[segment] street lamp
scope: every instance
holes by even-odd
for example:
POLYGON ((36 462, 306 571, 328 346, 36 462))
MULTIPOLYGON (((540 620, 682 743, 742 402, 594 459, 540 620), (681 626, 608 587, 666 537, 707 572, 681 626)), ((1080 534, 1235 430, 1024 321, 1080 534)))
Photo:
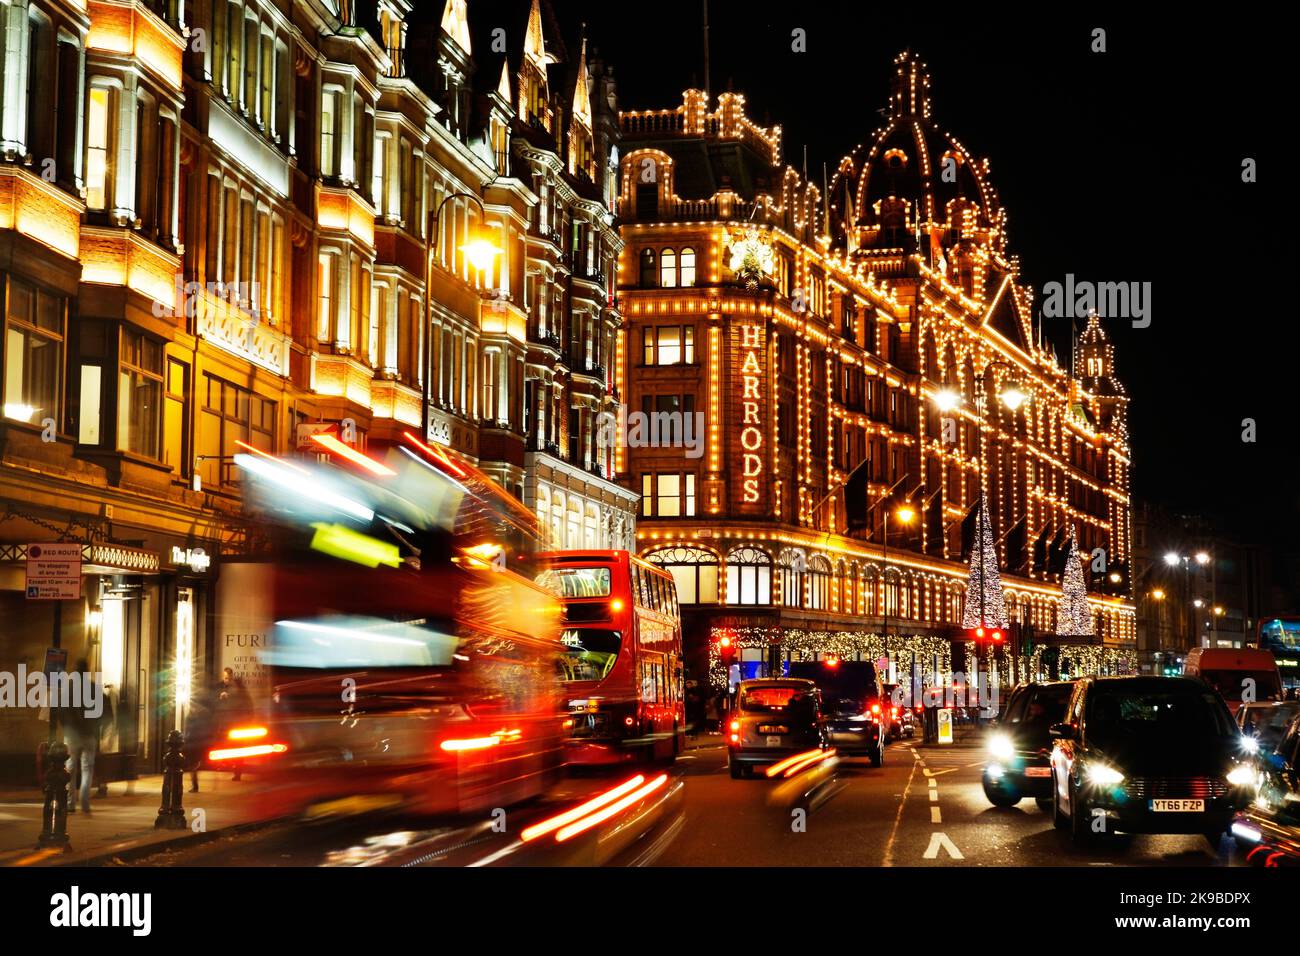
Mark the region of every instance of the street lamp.
POLYGON ((1161 589, 1157 588, 1152 590, 1150 597, 1157 601, 1162 601, 1165 597, 1165 592, 1161 589))
MULTIPOLYGON (((447 195, 429 216, 425 236, 425 266, 426 270, 425 311, 425 320, 420 342, 422 414, 422 441, 429 441, 429 412, 431 379, 429 339, 432 321, 433 252, 433 238, 439 234, 441 214, 448 202, 457 199, 468 199, 479 207, 484 223, 487 219, 487 212, 481 198, 476 194, 464 191, 447 195)), ((483 233, 471 237, 467 234, 466 241, 458 247, 471 267, 479 273, 489 270, 503 250, 483 233)))
MULTIPOLYGON (((887 641, 889 624, 888 583, 888 536, 890 513, 886 508, 884 515, 884 525, 882 571, 883 632, 887 641)), ((894 515, 896 521, 905 526, 910 525, 915 518, 916 512, 910 505, 906 504, 897 509, 894 515)))
MULTIPOLYGON (((1020 370, 1011 363, 998 358, 987 363, 980 376, 981 387, 976 394, 976 417, 978 427, 982 430, 984 419, 984 396, 988 389, 988 376, 995 367, 1002 367, 1018 374, 1020 370)), ((1012 380, 998 393, 998 397, 1004 406, 1013 412, 1018 411, 1031 396, 1012 380)), ((949 385, 945 385, 931 397, 939 411, 950 412, 958 407, 962 400, 960 393, 949 385)), ((985 444, 981 439, 979 443, 980 505, 982 512, 984 505, 986 467, 984 450, 985 444)), ((980 608, 980 627, 984 625, 983 589, 984 581, 984 561, 982 555, 979 562, 980 608)), ((983 517, 981 513, 977 536, 982 537, 983 517)), ((979 547, 983 541, 977 541, 974 547, 979 547)))

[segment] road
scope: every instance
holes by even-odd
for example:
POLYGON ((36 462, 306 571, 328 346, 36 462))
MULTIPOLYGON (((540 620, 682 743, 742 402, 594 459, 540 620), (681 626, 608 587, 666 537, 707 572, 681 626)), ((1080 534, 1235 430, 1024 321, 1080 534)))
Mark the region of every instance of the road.
POLYGON ((144 858, 137 864, 197 866, 246 865, 531 865, 788 866, 1223 866, 1241 862, 1227 842, 1216 852, 1199 836, 1123 836, 1112 844, 1080 850, 1030 798, 1011 808, 992 808, 981 789, 982 751, 973 746, 925 747, 905 741, 890 746, 883 767, 873 768, 867 760, 840 760, 787 781, 730 778, 724 748, 703 738, 672 767, 645 770, 647 779, 668 776, 657 791, 608 824, 561 844, 551 836, 525 843, 518 836, 524 828, 556 816, 627 778, 629 771, 569 779, 544 800, 509 811, 502 833, 488 822, 439 826, 365 814, 339 816, 309 823, 296 821, 144 858))
POLYGON ((904 741, 888 748, 884 765, 874 769, 866 759, 841 761, 835 769, 834 793, 807 814, 805 830, 796 829, 795 806, 771 804, 772 782, 763 778, 731 780, 722 747, 692 751, 686 758, 685 827, 657 862, 664 865, 917 866, 1215 866, 1236 861, 1213 852, 1200 836, 1121 836, 1114 845, 1084 850, 1074 848, 1066 834, 1053 828, 1050 813, 1041 811, 1030 798, 1011 808, 991 807, 981 790, 982 751, 975 747, 920 746, 904 741))

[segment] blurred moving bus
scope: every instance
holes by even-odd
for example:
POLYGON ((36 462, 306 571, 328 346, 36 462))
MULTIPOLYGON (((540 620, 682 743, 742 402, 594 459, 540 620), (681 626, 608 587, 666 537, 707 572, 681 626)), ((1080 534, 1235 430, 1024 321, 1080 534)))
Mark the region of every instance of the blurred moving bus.
POLYGON ((260 602, 269 608, 272 703, 266 724, 234 729, 214 745, 210 760, 254 761, 267 803, 278 812, 393 805, 431 814, 477 813, 539 795, 557 779, 562 766, 565 716, 558 674, 560 603, 531 580, 536 531, 531 513, 482 474, 409 436, 407 444, 373 457, 337 443, 327 449, 334 460, 279 459, 250 451, 235 460, 253 479, 249 495, 260 531, 273 545, 260 602))
POLYGON ((1293 617, 1261 619, 1258 623, 1257 646, 1272 653, 1281 673, 1284 688, 1294 688, 1300 685, 1300 618, 1293 617))
POLYGON ((535 558, 543 568, 535 580, 563 600, 565 624, 561 639, 566 651, 561 667, 572 722, 568 744, 568 762, 578 764, 605 764, 637 759, 673 759, 686 746, 681 621, 675 585, 670 574, 625 551, 563 551, 539 553, 535 558))
POLYGON ((1220 694, 1234 715, 1245 699, 1260 701, 1280 699, 1282 686, 1279 670, 1271 652, 1256 648, 1208 648, 1196 647, 1188 651, 1184 663, 1184 675, 1199 678, 1214 687, 1220 694))

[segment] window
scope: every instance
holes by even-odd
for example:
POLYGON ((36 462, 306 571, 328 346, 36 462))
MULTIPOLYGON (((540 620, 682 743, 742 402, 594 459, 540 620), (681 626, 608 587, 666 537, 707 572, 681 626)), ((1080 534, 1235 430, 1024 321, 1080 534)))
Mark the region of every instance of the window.
POLYGON ((331 339, 331 331, 333 311, 334 267, 334 253, 321 253, 318 258, 318 341, 327 342, 331 339))
POLYGON ((677 258, 673 249, 664 249, 660 258, 660 286, 667 288, 675 287, 677 283, 677 258))
POLYGON ((674 579, 678 602, 684 604, 716 604, 719 600, 718 584, 719 578, 719 564, 716 556, 704 550, 693 548, 673 548, 653 552, 645 556, 647 560, 669 572, 674 579))
POLYGON ((644 287, 654 287, 656 283, 656 252, 652 249, 647 248, 640 251, 640 277, 639 286, 644 287))
POLYGON ((269 133, 273 128, 273 83, 275 74, 274 61, 274 40, 269 34, 261 34, 261 44, 260 95, 259 124, 263 130, 269 133))
POLYGON ((115 127, 109 121, 113 96, 111 89, 103 86, 93 86, 90 92, 87 116, 87 205, 88 209, 104 211, 108 208, 111 187, 110 180, 111 155, 110 130, 115 127))
POLYGON ((803 607, 803 586, 807 564, 804 552, 798 549, 787 549, 781 552, 780 561, 782 603, 789 607, 803 607))
POLYGON ((643 328, 643 364, 648 365, 662 365, 695 364, 694 344, 694 326, 661 326, 643 328))
POLYGON ((322 177, 332 177, 337 176, 336 149, 339 91, 331 90, 323 93, 320 150, 320 166, 322 177))
POLYGON ((808 561, 809 591, 809 608, 816 610, 825 610, 829 608, 829 600, 831 569, 829 562, 824 558, 819 556, 815 556, 808 561))
POLYGON ((680 255, 680 286, 685 287, 694 286, 696 281, 696 262, 695 251, 691 248, 684 248, 680 255))
POLYGON ((237 481, 238 471, 233 465, 232 456, 241 450, 235 441, 243 441, 260 450, 275 451, 276 403, 262 399, 250 391, 210 375, 204 375, 199 394, 202 405, 199 419, 198 454, 206 459, 201 462, 203 485, 228 486, 237 481))
POLYGON ((189 365, 174 359, 168 359, 165 386, 163 422, 163 461, 184 474, 188 471, 188 463, 192 460, 185 447, 185 428, 187 416, 189 365))
POLYGON ((124 326, 121 333, 118 399, 118 449, 154 459, 161 459, 161 447, 163 372, 163 348, 161 343, 124 326))
POLYGON ((4 417, 37 425, 47 418, 59 420, 65 304, 63 299, 49 294, 10 276, 7 285, 4 352, 3 407, 4 417))
POLYGON ((386 167, 388 136, 381 134, 375 137, 372 183, 372 201, 375 207, 377 216, 382 217, 385 213, 386 208, 384 182, 386 167))
POLYGON ((737 548, 727 555, 727 603, 734 605, 771 604, 771 558, 763 551, 751 548, 737 548))
POLYGON ((694 516, 696 512, 696 475, 692 473, 643 473, 642 478, 642 514, 646 516, 671 517, 694 516))

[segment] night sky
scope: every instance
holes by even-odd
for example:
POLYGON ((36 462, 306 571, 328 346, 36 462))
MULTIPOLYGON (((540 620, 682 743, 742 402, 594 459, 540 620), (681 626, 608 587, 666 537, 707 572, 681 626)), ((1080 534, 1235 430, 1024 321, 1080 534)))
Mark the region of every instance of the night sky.
MULTIPOLYGON (((984 4, 958 14, 930 5, 877 5, 860 2, 748 3, 714 0, 709 5, 712 92, 743 91, 752 119, 784 126, 785 160, 800 169, 805 145, 813 181, 881 125, 894 56, 905 47, 917 51, 930 67, 932 116, 970 150, 991 160, 991 180, 1009 214, 1009 252, 1021 256, 1022 278, 1038 290, 1072 272, 1078 280, 1152 282, 1151 325, 1143 330, 1115 320, 1106 325, 1116 344, 1118 373, 1131 398, 1134 495, 1170 508, 1216 517, 1220 530, 1292 550, 1300 539, 1300 485, 1295 478, 1297 433, 1289 331, 1294 264, 1295 166, 1280 154, 1289 114, 1277 76, 1290 55, 1278 50, 1286 29, 1251 8, 1249 24, 1240 15, 1171 9, 1166 22, 1141 22, 1119 14, 993 11, 984 4), (1242 159, 1257 159, 1260 182, 1242 183, 1242 159), (1106 28, 1107 53, 1090 52, 1094 27, 1106 28), (807 31, 807 53, 791 52, 791 31, 807 31), (1257 421, 1257 442, 1242 442, 1243 418, 1257 421)), ((556 0, 564 26, 586 21, 589 41, 614 68, 623 109, 675 108, 683 88, 703 82, 700 0, 624 4, 598 0, 556 0)), ((1046 320, 1062 364, 1069 362, 1069 318, 1046 320)))

